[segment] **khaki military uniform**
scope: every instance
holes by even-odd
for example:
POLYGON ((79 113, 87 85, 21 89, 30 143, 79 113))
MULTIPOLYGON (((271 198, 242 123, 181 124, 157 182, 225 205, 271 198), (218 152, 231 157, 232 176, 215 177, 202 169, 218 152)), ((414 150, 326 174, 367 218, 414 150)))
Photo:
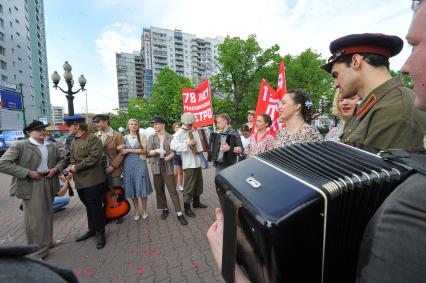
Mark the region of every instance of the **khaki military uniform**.
POLYGON ((373 152, 391 148, 423 148, 423 138, 425 134, 426 124, 426 113, 416 110, 413 106, 415 97, 413 92, 404 86, 403 82, 398 78, 392 78, 372 91, 361 103, 358 107, 353 117, 346 123, 341 141, 359 148, 373 152))

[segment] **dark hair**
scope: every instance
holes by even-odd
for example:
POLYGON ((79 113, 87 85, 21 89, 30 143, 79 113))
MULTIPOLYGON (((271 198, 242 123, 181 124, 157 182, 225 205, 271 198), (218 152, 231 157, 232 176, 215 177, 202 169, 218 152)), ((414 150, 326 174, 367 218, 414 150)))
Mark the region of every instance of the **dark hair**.
POLYGON ((312 118, 312 108, 313 106, 309 94, 302 89, 291 89, 287 91, 287 94, 289 94, 294 102, 301 105, 301 110, 302 118, 303 118, 305 122, 310 123, 312 118))
POLYGON ((267 124, 268 127, 271 126, 272 122, 271 117, 265 113, 262 113, 257 115, 259 116, 257 117, 261 116, 266 124, 267 124))
POLYGON ((230 125, 231 120, 229 115, 227 113, 224 113, 220 114, 216 117, 219 117, 227 121, 228 125, 230 125))
MULTIPOLYGON (((388 71, 390 67, 389 59, 381 55, 369 53, 359 53, 368 64, 372 66, 377 68, 380 67, 385 67, 388 71)), ((352 61, 352 58, 354 54, 349 54, 351 55, 344 55, 338 58, 333 64, 336 63, 344 63, 349 67, 352 61)))
POLYGON ((240 129, 241 132, 250 132, 250 129, 248 125, 247 124, 243 124, 240 129))

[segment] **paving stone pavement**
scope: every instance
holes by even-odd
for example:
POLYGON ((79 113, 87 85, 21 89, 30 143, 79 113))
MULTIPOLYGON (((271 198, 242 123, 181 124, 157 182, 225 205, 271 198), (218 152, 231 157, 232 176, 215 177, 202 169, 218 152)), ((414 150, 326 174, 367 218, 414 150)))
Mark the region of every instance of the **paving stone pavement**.
MULTIPOLYGON (((106 227, 107 245, 101 250, 96 249, 94 237, 83 242, 74 242, 75 238, 87 230, 86 213, 76 193, 65 210, 56 213, 54 217, 54 239, 62 239, 63 243, 59 247, 52 248, 46 262, 73 270, 80 282, 223 282, 210 250, 206 235, 207 230, 214 220, 214 208, 219 206, 214 186, 214 169, 211 165, 208 170, 203 168, 204 190, 200 200, 208 205, 208 209, 194 209, 197 216, 193 218, 188 218, 189 225, 185 226, 180 225, 174 213, 170 213, 166 220, 160 220, 160 211, 156 210, 155 192, 148 197, 149 215, 147 220, 133 221, 133 209, 125 218, 122 224, 111 223, 106 227)), ((9 197, 9 186, 11 177, 0 173, 0 245, 25 244, 25 236, 22 213, 18 208, 20 201, 15 198, 9 197)), ((173 212, 173 205, 168 197, 168 207, 173 212)))

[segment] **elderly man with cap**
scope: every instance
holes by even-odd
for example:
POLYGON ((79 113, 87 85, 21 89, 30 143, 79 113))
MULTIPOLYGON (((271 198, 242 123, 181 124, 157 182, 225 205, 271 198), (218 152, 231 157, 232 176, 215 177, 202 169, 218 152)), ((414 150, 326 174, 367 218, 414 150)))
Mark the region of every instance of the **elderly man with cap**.
POLYGON ((74 135, 75 139, 71 145, 67 159, 70 164, 70 172, 73 173, 73 179, 80 199, 86 208, 88 227, 88 231, 76 238, 77 242, 96 236, 96 246, 98 250, 102 248, 106 245, 105 228, 105 223, 103 207, 103 199, 105 176, 102 164, 102 157, 103 151, 102 142, 94 135, 88 132, 88 127, 83 116, 74 115, 63 119, 69 127, 70 134, 74 135))
POLYGON ((181 225, 187 225, 188 223, 182 212, 179 196, 176 190, 176 183, 173 168, 173 162, 172 160, 175 154, 171 149, 171 144, 172 136, 165 131, 165 119, 159 116, 154 116, 151 121, 156 133, 148 137, 147 149, 148 155, 151 159, 151 171, 153 175, 153 181, 156 193, 157 204, 157 208, 162 210, 161 219, 164 220, 168 217, 169 212, 166 199, 165 190, 165 185, 166 185, 171 199, 177 215, 177 217, 181 225))
POLYGON ((200 153, 193 149, 196 137, 199 139, 198 135, 193 134, 193 130, 192 125, 196 122, 196 118, 194 114, 189 112, 182 114, 181 119, 182 126, 175 134, 171 144, 171 149, 181 153, 182 165, 184 173, 184 204, 185 214, 189 217, 195 217, 195 213, 191 209, 191 200, 193 203, 193 208, 205 208, 208 206, 200 202, 200 196, 203 192, 203 180, 201 166, 201 158, 200 153))
POLYGON ((45 141, 46 136, 45 125, 39 121, 34 121, 27 126, 22 130, 30 137, 26 140, 17 142, 7 150, 0 160, 0 172, 14 176, 11 185, 10 195, 23 200, 24 221, 26 238, 28 244, 37 244, 40 248, 33 255, 40 258, 45 258, 49 253, 49 248, 57 244, 53 239, 53 207, 52 207, 54 196, 59 190, 59 184, 58 173, 65 168, 65 162, 57 147, 45 141))
POLYGON ((413 108, 414 94, 410 89, 406 88, 400 78, 392 78, 389 71, 389 58, 398 54, 403 46, 403 42, 399 37, 380 34, 370 34, 353 34, 334 40, 330 45, 331 56, 328 63, 323 68, 332 74, 335 81, 335 86, 339 91, 343 99, 357 95, 361 98, 361 102, 358 106, 352 118, 346 124, 341 140, 346 143, 367 150, 374 152, 390 148, 419 148, 423 146, 423 139, 425 128, 424 121, 426 115, 413 108))

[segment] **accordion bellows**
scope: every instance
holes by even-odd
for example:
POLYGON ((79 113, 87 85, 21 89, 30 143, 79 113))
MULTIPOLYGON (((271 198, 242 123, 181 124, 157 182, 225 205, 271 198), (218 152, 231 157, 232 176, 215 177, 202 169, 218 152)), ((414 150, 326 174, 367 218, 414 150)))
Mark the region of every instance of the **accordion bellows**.
MULTIPOLYGON (((237 244, 237 261, 246 267, 251 280, 255 282, 355 282, 356 274, 356 267, 361 239, 367 223, 384 200, 410 173, 410 169, 384 161, 378 156, 335 142, 320 142, 299 144, 266 152, 221 171, 216 177, 216 186, 228 195, 225 202, 229 207, 241 205, 239 210, 225 210, 225 241, 237 242, 237 238, 231 227, 226 225, 227 219, 235 218, 236 213, 240 229, 258 258, 261 267, 254 273, 244 250, 244 245, 237 244)), ((226 242, 222 256, 228 260, 234 256, 233 251, 226 242)), ((223 266, 224 273, 228 267, 223 266)), ((228 282, 233 280, 225 277, 228 282)))

